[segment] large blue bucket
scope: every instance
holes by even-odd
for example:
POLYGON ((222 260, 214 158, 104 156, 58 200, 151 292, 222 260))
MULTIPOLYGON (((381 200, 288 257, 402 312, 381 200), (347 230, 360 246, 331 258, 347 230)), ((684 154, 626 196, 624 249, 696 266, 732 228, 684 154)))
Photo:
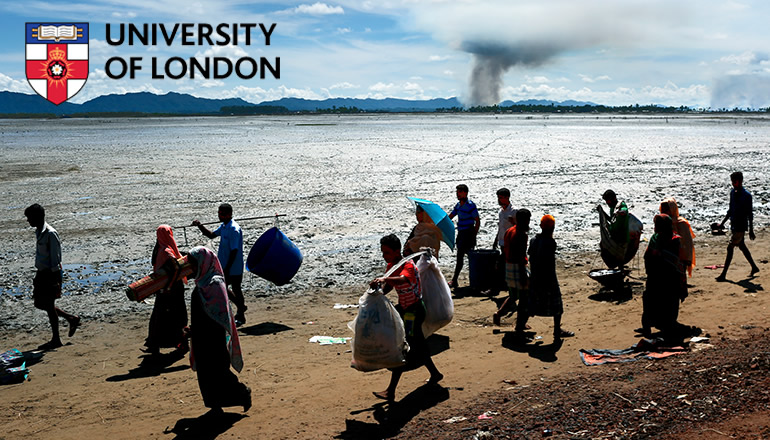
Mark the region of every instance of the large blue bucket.
POLYGON ((251 249, 247 258, 246 267, 248 271, 280 286, 289 282, 297 272, 303 260, 303 256, 297 246, 286 237, 277 227, 273 227, 261 235, 251 249))
POLYGON ((498 268, 499 251, 495 250, 487 250, 482 249, 472 251, 468 253, 469 265, 469 284, 471 288, 479 290, 500 289, 502 284, 501 279, 501 273, 498 268))

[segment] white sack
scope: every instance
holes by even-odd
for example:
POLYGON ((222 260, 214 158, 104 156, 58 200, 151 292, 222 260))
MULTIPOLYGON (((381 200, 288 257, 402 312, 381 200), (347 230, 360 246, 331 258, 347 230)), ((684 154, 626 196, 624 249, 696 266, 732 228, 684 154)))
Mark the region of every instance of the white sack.
POLYGON ((423 301, 426 307, 426 317, 422 327, 423 333, 426 338, 441 328, 447 325, 452 320, 454 311, 450 288, 439 268, 438 263, 435 257, 431 257, 427 254, 423 254, 420 258, 417 264, 417 269, 421 285, 423 301))
POLYGON ((353 358, 350 366, 360 371, 372 371, 384 368, 392 368, 404 365, 405 361, 405 355, 409 348, 405 338, 405 333, 403 321, 393 305, 379 290, 375 291, 370 289, 359 300, 359 312, 357 317, 347 325, 354 333, 352 348, 353 358))

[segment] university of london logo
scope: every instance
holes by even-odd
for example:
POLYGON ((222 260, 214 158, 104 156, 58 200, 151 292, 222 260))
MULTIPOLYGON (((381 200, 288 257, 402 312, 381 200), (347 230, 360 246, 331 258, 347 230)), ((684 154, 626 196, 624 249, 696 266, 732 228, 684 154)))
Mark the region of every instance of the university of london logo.
POLYGON ((88 76, 88 23, 26 23, 26 76, 29 83, 36 93, 54 104, 58 105, 72 97, 82 89, 88 76))

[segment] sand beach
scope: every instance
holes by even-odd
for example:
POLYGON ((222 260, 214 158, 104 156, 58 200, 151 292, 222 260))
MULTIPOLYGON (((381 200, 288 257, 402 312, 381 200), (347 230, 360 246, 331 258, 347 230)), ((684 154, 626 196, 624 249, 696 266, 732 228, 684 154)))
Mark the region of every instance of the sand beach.
MULTIPOLYGON (((769 300, 763 288, 770 257, 766 225, 770 208, 767 169, 769 120, 723 119, 551 119, 409 116, 313 119, 314 127, 292 118, 178 118, 138 120, 2 121, 3 146, 0 230, 7 239, 1 255, 5 275, 0 282, 0 348, 32 351, 51 335, 45 315, 33 308, 30 296, 34 257, 34 233, 23 220, 23 208, 40 202, 63 239, 66 294, 56 304, 83 316, 83 325, 62 347, 46 353, 31 366, 29 381, 0 387, 0 439, 151 438, 313 439, 318 438, 477 438, 517 438, 500 428, 486 431, 478 409, 497 411, 495 426, 516 425, 516 413, 532 406, 503 406, 501 398, 524 389, 564 384, 579 376, 621 377, 633 369, 685 369, 708 351, 743 343, 748 338, 767 340, 769 300), (436 364, 445 375, 440 391, 420 388, 428 374, 423 369, 405 374, 398 389, 396 413, 370 394, 386 386, 389 372, 362 373, 350 368, 350 344, 321 346, 307 341, 313 336, 351 337, 347 324, 356 314, 356 308, 334 308, 335 304, 356 304, 370 279, 384 271, 376 240, 389 231, 405 238, 415 220, 405 195, 423 196, 451 209, 454 184, 466 181, 482 215, 481 243, 491 243, 496 222, 495 189, 508 185, 515 207, 528 207, 536 217, 548 211, 557 217, 558 272, 565 305, 564 326, 577 334, 557 346, 552 343, 551 318, 533 318, 530 324, 538 339, 525 349, 508 344, 513 317, 494 327, 491 317, 503 295, 489 298, 462 287, 455 292, 455 319, 430 340, 436 364), (253 390, 253 407, 244 414, 234 407, 216 421, 206 418, 197 383, 186 357, 165 356, 163 365, 148 367, 141 349, 152 305, 127 301, 124 286, 149 272, 154 228, 163 223, 179 226, 213 219, 221 201, 232 201, 237 217, 270 213, 288 213, 278 226, 304 251, 305 263, 291 284, 280 288, 247 273, 244 279, 248 321, 240 330, 245 366, 239 378, 253 390), (680 322, 701 327, 715 347, 660 360, 592 367, 582 365, 578 349, 626 348, 636 343, 645 275, 640 257, 633 261, 628 293, 613 296, 586 275, 598 265, 594 208, 606 187, 613 187, 645 224, 648 239, 655 206, 666 195, 676 195, 696 231, 697 262, 687 300, 681 305, 680 322), (749 266, 738 252, 725 284, 714 281, 717 271, 705 267, 723 263, 727 238, 708 234, 708 223, 720 220, 726 210, 730 170, 741 167, 754 200, 757 239, 748 243, 761 272, 748 278, 749 266), (637 153, 620 148, 626 145, 640 145, 637 153), (470 421, 444 423, 457 415, 470 421)), ((704 438, 706 428, 744 439, 767 432, 768 400, 756 397, 757 405, 682 424, 658 423, 647 434, 616 431, 615 438, 704 438), (759 420, 743 426, 735 420, 759 420)), ((588 421, 577 430, 552 418, 551 438, 613 438, 606 425, 588 421)), ((183 251, 197 245, 218 246, 188 229, 187 244, 178 228, 176 237, 183 251)), ((243 223, 247 248, 273 222, 243 223)), ((443 248, 441 266, 445 277, 451 274, 453 257, 443 248)), ((633 402, 626 388, 606 387, 603 392, 611 399, 614 392, 633 402)), ((672 390, 652 400, 666 403, 682 394, 672 390)), ((768 353, 759 349, 756 365, 767 365, 768 353)), ((541 438, 543 427, 533 425, 530 438, 541 438)), ((767 383, 767 369, 751 376, 767 383)), ((460 285, 469 284, 465 270, 460 285)))

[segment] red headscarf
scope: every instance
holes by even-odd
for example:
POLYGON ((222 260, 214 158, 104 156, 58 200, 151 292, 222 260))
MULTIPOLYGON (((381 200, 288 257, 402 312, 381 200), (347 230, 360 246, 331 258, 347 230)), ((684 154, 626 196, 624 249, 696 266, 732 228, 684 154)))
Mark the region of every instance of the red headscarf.
POLYGON ((177 245, 173 236, 173 232, 171 227, 167 225, 160 225, 156 231, 157 242, 159 247, 153 268, 155 271, 159 270, 168 259, 172 258, 177 259, 182 258, 182 256, 178 249, 177 245))

